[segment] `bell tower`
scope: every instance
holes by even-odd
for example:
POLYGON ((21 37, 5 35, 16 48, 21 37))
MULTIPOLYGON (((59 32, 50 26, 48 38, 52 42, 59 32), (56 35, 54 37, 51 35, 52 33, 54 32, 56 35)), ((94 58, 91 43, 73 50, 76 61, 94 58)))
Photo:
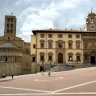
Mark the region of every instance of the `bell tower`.
POLYGON ((12 15, 5 15, 5 19, 4 32, 4 36, 7 35, 16 36, 16 17, 12 15))
POLYGON ((86 21, 86 31, 92 32, 96 32, 96 14, 92 12, 92 8, 91 10, 91 13, 88 14, 86 21))

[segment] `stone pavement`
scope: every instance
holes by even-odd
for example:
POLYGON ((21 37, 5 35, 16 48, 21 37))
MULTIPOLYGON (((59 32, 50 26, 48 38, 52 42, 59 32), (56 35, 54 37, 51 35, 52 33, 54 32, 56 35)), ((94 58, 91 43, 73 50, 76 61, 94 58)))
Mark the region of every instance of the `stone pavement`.
POLYGON ((50 77, 49 77, 47 72, 43 73, 45 74, 43 76, 42 73, 32 74, 18 76, 14 76, 14 79, 12 80, 11 76, 1 79, 0 80, 0 96, 32 96, 96 96, 96 69, 95 67, 89 68, 77 69, 68 71, 58 72, 52 72, 50 77))

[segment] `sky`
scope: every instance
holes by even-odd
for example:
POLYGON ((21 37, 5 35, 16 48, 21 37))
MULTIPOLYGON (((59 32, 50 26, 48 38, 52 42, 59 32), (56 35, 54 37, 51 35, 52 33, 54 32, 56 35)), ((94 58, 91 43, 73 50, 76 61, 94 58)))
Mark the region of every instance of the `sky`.
POLYGON ((64 30, 66 28, 68 30, 73 29, 71 30, 75 30, 84 29, 85 25, 85 21, 87 17, 87 16, 91 11, 91 6, 92 8, 94 13, 96 13, 96 0, 0 0, 0 14, 1 12, 0 19, 0 35, 3 36, 4 34, 4 29, 5 15, 11 15, 11 13, 16 16, 17 20, 16 35, 17 37, 21 37, 25 42, 30 42, 31 40, 32 30, 48 29, 52 28, 53 29, 57 29, 64 30))

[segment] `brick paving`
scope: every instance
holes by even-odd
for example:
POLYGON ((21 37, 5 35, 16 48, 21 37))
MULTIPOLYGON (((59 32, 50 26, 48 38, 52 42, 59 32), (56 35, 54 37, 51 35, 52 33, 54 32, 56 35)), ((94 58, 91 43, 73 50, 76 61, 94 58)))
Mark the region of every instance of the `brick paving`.
POLYGON ((14 77, 13 81, 11 77, 7 77, 3 79, 0 79, 0 96, 16 96, 14 95, 23 96, 75 96, 96 96, 96 68, 94 67, 90 68, 76 69, 75 70, 59 72, 52 72, 50 77, 49 78, 48 73, 45 72, 43 76, 42 77, 42 73, 33 74, 18 76, 14 76, 14 77))

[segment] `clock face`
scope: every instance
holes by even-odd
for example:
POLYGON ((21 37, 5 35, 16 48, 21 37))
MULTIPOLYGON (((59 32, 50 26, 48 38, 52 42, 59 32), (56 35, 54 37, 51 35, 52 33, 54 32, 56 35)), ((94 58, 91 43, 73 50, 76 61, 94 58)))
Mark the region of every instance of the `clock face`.
POLYGON ((58 47, 61 48, 62 48, 62 43, 58 43, 58 47))

